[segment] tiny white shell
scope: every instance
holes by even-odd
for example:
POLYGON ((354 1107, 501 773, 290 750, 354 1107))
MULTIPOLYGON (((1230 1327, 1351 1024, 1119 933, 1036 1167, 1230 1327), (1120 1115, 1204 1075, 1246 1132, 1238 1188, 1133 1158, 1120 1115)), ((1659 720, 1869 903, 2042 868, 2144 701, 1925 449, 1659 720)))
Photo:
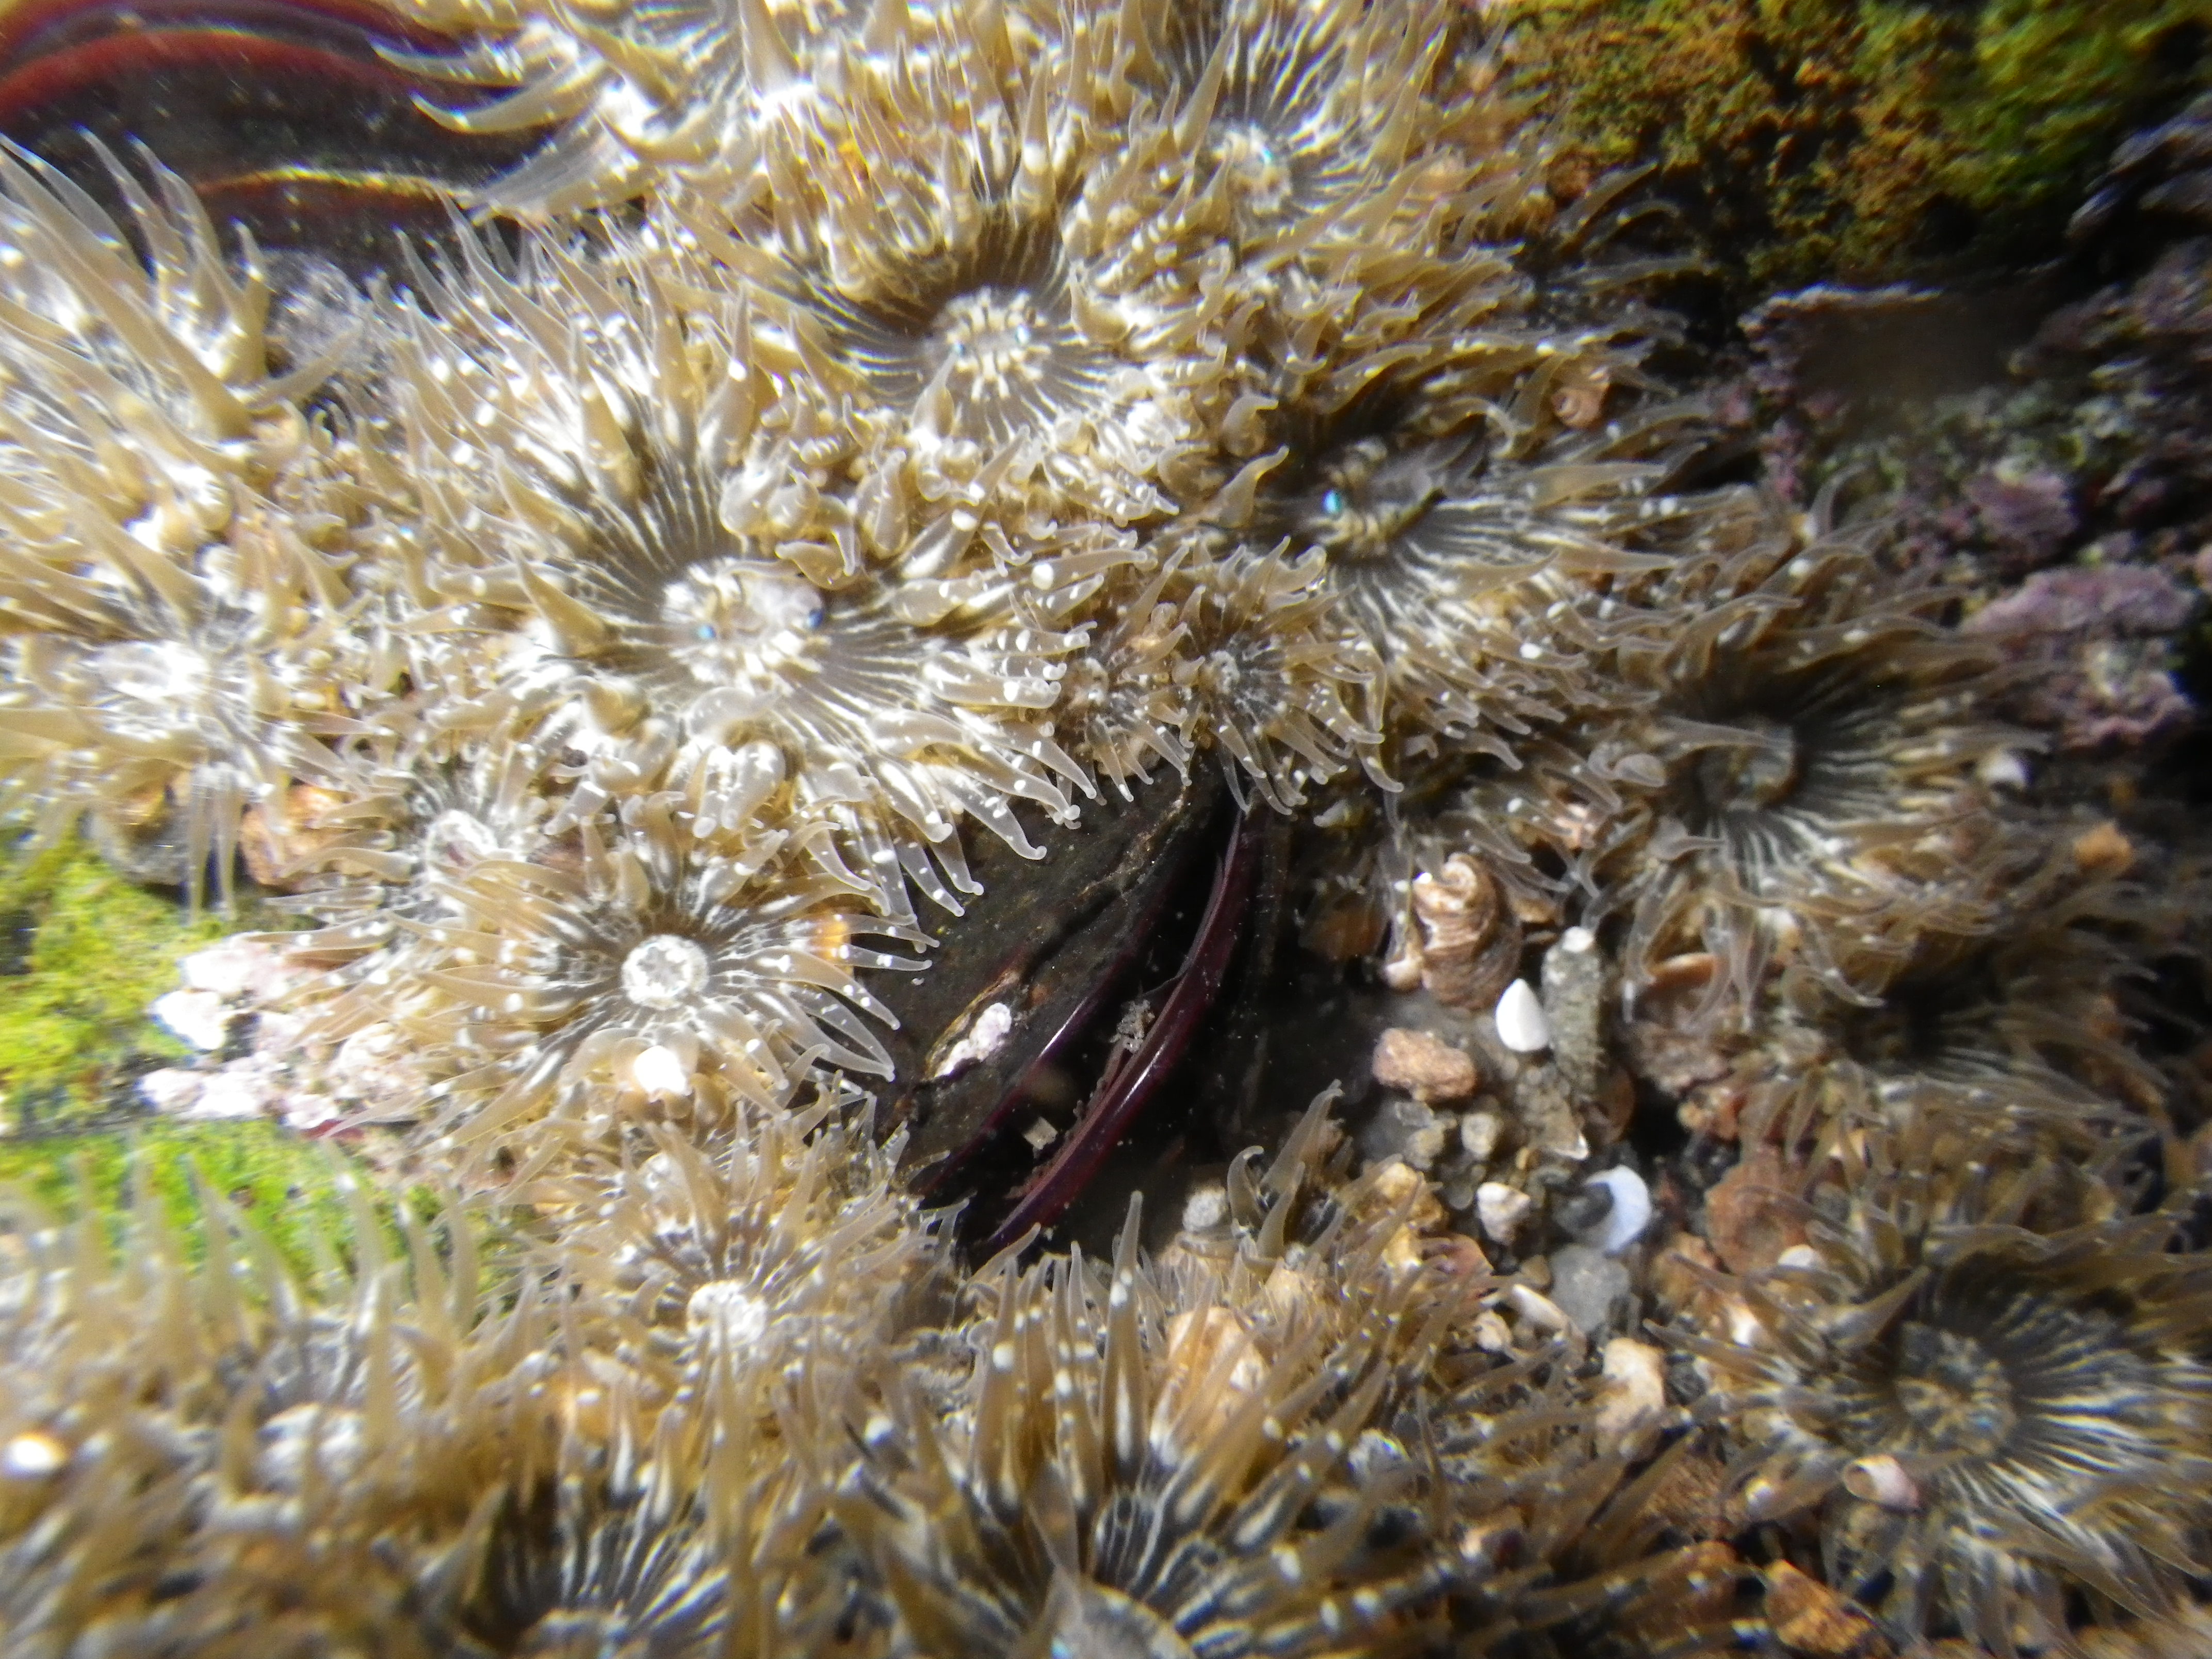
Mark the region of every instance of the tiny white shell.
POLYGON ((1495 1007, 1494 1018, 1499 1041, 1515 1053, 1531 1054, 1543 1051, 1552 1042, 1548 1020, 1536 994, 1525 979, 1515 979, 1502 994, 1495 1007))
POLYGON ((1612 1192, 1613 1202, 1602 1224, 1589 1235, 1587 1241, 1608 1255, 1617 1255, 1634 1243, 1649 1224, 1653 1212, 1649 1186, 1636 1172, 1625 1167, 1615 1167, 1592 1176, 1589 1185, 1603 1185, 1612 1192))
POLYGON ((1844 1470, 1842 1484, 1852 1496, 1897 1512, 1911 1513, 1922 1505, 1918 1484, 1893 1455, 1881 1454, 1856 1461, 1844 1470))

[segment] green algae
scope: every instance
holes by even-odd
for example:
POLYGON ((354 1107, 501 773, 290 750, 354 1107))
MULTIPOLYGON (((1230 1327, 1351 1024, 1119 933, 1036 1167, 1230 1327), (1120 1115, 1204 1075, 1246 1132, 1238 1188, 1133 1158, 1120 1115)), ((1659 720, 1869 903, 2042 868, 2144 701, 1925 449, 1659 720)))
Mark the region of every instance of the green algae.
POLYGON ((137 1078, 155 1066, 187 1058, 193 1051, 152 1020, 147 1010, 155 999, 178 986, 178 959, 218 939, 236 925, 215 917, 190 918, 174 899, 131 883, 82 842, 73 839, 37 851, 21 848, 0 867, 0 1124, 11 1134, 60 1130, 143 1111, 136 1097, 137 1078))
POLYGON ((2045 252, 2118 140, 2207 84, 2212 0, 1981 0, 1980 3, 1909 4, 1893 0, 1520 0, 1512 47, 1521 79, 1555 115, 1557 186, 1570 192, 1605 168, 1654 162, 1662 188, 1690 205, 1711 245, 1735 264, 1748 291, 1831 279, 1867 283, 1948 272, 2045 252))
MULTIPOLYGON (((355 1224, 343 1183, 358 1181, 395 1247, 398 1241, 391 1186, 359 1158, 331 1143, 310 1141, 270 1121, 183 1123, 155 1116, 137 1092, 138 1079, 149 1069, 190 1061, 195 1051, 150 1018, 149 1005, 179 985, 179 959, 247 926, 291 925, 248 905, 240 916, 191 915, 174 896, 133 884, 79 839, 40 848, 21 842, 0 864, 0 1185, 19 1188, 61 1215, 95 1211, 119 1218, 143 1182, 195 1259, 204 1253, 204 1219, 195 1179, 264 1232, 295 1272, 317 1271, 355 1224)), ((420 1214, 435 1207, 425 1189, 411 1188, 405 1201, 420 1214)))
MULTIPOLYGON (((204 1216, 196 1180, 267 1237, 288 1267, 301 1275, 317 1272, 332 1250, 331 1241, 349 1238, 355 1224, 345 1184, 354 1181, 375 1192, 355 1161, 334 1146, 308 1141, 271 1122, 249 1121, 186 1124, 153 1120, 129 1128, 0 1139, 0 1185, 22 1190, 59 1215, 92 1212, 120 1218, 143 1194, 150 1194, 194 1261, 204 1255, 204 1216)), ((372 1204, 396 1243, 398 1236, 388 1201, 372 1204)))

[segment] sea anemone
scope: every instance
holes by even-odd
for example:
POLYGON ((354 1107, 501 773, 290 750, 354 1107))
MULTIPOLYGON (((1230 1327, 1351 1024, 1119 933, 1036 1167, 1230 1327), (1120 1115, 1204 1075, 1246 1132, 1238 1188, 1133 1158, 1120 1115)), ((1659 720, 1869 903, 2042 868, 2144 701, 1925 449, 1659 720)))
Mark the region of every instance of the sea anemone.
POLYGON ((1188 775, 1197 714, 1182 667, 1188 628, 1166 595, 1180 568, 1181 556, 1170 554, 1153 571, 1123 572, 1091 610, 1100 612, 1085 650, 1069 659, 1060 702, 1053 713, 1055 732, 1073 756, 1112 784, 1125 800, 1132 798, 1132 782, 1149 781, 1155 765, 1164 762, 1179 775, 1188 775))
MULTIPOLYGON (((500 94, 474 105, 430 108, 432 115, 459 132, 476 134, 555 130, 526 163, 464 195, 465 201, 504 213, 537 220, 690 188, 718 197, 739 195, 756 178, 759 141, 780 120, 800 118, 824 85, 836 82, 844 51, 886 52, 936 21, 932 14, 852 0, 809 0, 805 5, 622 4, 585 16, 495 0, 406 0, 405 15, 468 42, 458 52, 386 52, 388 57, 423 76, 500 94)), ((1007 34, 1027 40, 1030 6, 1011 7, 1007 34)))
POLYGON ((1330 605, 1323 559, 1315 552, 1292 557, 1286 550, 1241 546, 1184 564, 1176 621, 1185 630, 1184 662, 1177 670, 1198 712, 1200 738, 1220 750, 1224 774, 1241 803, 1249 787, 1279 811, 1290 811, 1306 801, 1309 787, 1334 780, 1356 760, 1373 780, 1389 787, 1377 756, 1382 733, 1374 721, 1374 691, 1381 669, 1370 646, 1330 605))
POLYGON ((406 323, 402 398, 410 443, 419 457, 438 585, 459 599, 503 608, 526 624, 519 635, 489 635, 493 684, 539 721, 532 741, 575 778, 571 818, 665 783, 691 793, 702 830, 738 833, 771 800, 861 823, 868 845, 894 851, 887 876, 859 851, 885 909, 907 913, 907 878, 950 907, 968 880, 954 825, 972 816, 1028 857, 1041 856, 1011 808, 1018 799, 1065 817, 1071 788, 1089 784, 1040 718, 1058 700, 1064 658, 1083 642, 1055 614, 1122 556, 1070 546, 1022 576, 956 565, 902 576, 872 573, 850 534, 823 529, 824 495, 803 444, 761 421, 775 388, 750 353, 743 305, 683 308, 669 292, 674 266, 646 255, 598 260, 539 241, 511 274, 469 240, 466 275, 426 284, 437 321, 420 313, 406 323))
POLYGON ((1841 1202, 1807 1224, 1815 1265, 1776 1267, 1738 1287, 1749 1334, 1742 1342, 1681 1335, 1714 1376, 1711 1414, 1742 1447, 1737 1501, 1751 1520, 1816 1511, 1827 1583, 1872 1607, 1901 1643, 1946 1627, 1999 1655, 2040 1650, 2064 1638, 2069 1593, 2148 1616, 2174 1607, 2203 1532, 2212 1461, 2212 1376, 2201 1356, 2202 1261, 2169 1250, 2170 1219, 2077 1220, 2039 1232, 2023 1223, 2064 1222, 2075 1200, 2036 1216, 2049 1176, 1999 1158, 1979 1171, 1926 1168, 1924 1140, 1892 1143, 1841 1202))
POLYGON ((1651 623, 1638 607, 1606 604, 1613 577, 1658 568, 1688 540, 1711 503, 1659 494, 1668 471, 1661 452, 1681 436, 1682 411, 1661 407, 1595 432, 1564 434, 1532 447, 1487 425, 1437 434, 1430 429, 1436 413, 1416 406, 1387 419, 1360 410, 1323 425, 1297 468, 1265 485, 1253 500, 1254 531, 1325 555, 1331 591, 1370 642, 1382 668, 1379 692, 1384 719, 1393 729, 1431 732, 1510 766, 1529 733, 1622 702, 1602 672, 1605 650, 1651 623))
POLYGON ((445 1077, 438 1115, 471 1143, 552 1109, 592 1118, 654 1101, 711 1125, 732 1100, 781 1104, 817 1061, 866 1074, 888 1075, 890 1060, 863 1014, 890 1023, 893 1016, 854 978, 854 968, 914 969, 916 962, 860 945, 866 938, 919 939, 911 931, 866 913, 849 884, 773 859, 781 840, 772 836, 739 856, 698 842, 665 796, 638 802, 615 830, 587 823, 573 837, 574 863, 486 859, 434 890, 456 916, 395 947, 388 976, 432 994, 428 1006, 404 1017, 434 1048, 433 1066, 445 1077))
POLYGON ((221 1651, 322 1652, 343 1633, 395 1655, 441 1651, 427 1617, 445 1583, 439 1564, 464 1546, 472 1515, 514 1471, 550 1454, 563 1376, 547 1356, 549 1308, 532 1286, 488 1283, 477 1220, 449 1212, 441 1242, 409 1217, 410 1261, 388 1259, 379 1219, 361 1202, 349 1237, 323 1240, 330 1271, 303 1286, 226 1203, 210 1194, 201 1205, 207 1261, 194 1267, 155 1202, 141 1203, 124 1228, 124 1254, 113 1255, 107 1216, 84 1215, 66 1224, 23 1203, 13 1206, 0 1243, 9 1264, 0 1311, 0 1602, 12 1644, 26 1650, 221 1651))
POLYGON ((826 1103, 789 1115, 770 1115, 716 1142, 696 1146, 662 1124, 651 1126, 650 1154, 609 1170, 587 1166, 542 1182, 531 1194, 538 1212, 566 1218, 553 1251, 564 1283, 613 1310, 638 1338, 629 1361, 678 1398, 694 1395, 721 1370, 738 1368, 777 1376, 803 1355, 832 1365, 886 1340, 893 1310, 934 1260, 933 1230, 892 1175, 902 1142, 878 1145, 871 1116, 838 1117, 826 1103))
POLYGON ((1113 124, 1115 19, 1073 9, 1058 18, 1049 50, 1018 48, 1000 13, 946 8, 915 39, 848 61, 837 88, 765 137, 763 166, 769 182, 758 233, 744 234, 678 207, 683 233, 744 287, 785 347, 802 361, 825 428, 848 434, 858 453, 860 511, 888 550, 932 549, 989 520, 1017 540, 1030 524, 1080 516, 1119 525, 1161 517, 1174 506, 1174 482, 1205 439, 1194 410, 1220 366, 1183 339, 1154 341, 1102 309, 1082 261, 1069 247, 1061 203, 1113 124))
POLYGON ((332 479, 331 434, 304 417, 295 399, 325 372, 312 364, 286 381, 269 376, 265 280, 250 245, 240 276, 227 269, 204 213, 181 179, 156 168, 157 203, 118 164, 110 167, 145 256, 72 185, 37 162, 0 159, 0 225, 11 254, 0 270, 0 627, 10 673, 0 708, 0 794, 51 836, 86 813, 116 858, 149 878, 183 883, 197 905, 211 864, 227 901, 241 817, 251 809, 281 825, 294 783, 341 784, 344 769, 325 739, 346 728, 353 707, 380 692, 351 632, 344 506, 332 479))
POLYGON ((1412 379, 1450 362, 1501 389, 1534 359, 1534 340, 1513 337, 1532 290, 1498 245, 1523 228, 1522 210, 1541 197, 1532 153, 1511 143, 1508 112, 1471 29, 1435 0, 1397 7, 1218 0, 1208 4, 1132 8, 1125 20, 1122 138, 1089 169, 1069 210, 1069 236, 1100 307, 1162 354, 1194 362, 1221 355, 1228 380, 1209 399, 1233 453, 1259 453, 1269 410, 1296 404, 1334 413, 1386 374, 1412 379))
POLYGON ((854 1604, 856 1570, 829 1526, 829 1495, 849 1458, 814 1421, 820 1407, 804 1385, 788 1391, 784 1430, 811 1429, 800 1448, 762 1438, 763 1389, 723 1376, 698 1409, 644 1404, 635 1379, 608 1367, 599 1419, 565 1437, 554 1468, 520 1473, 490 1511, 465 1595, 457 1599, 447 1628, 492 1652, 562 1659, 620 1652, 646 1658, 714 1652, 745 1659, 832 1650, 854 1604))
POLYGON ((1618 917, 1624 997, 1632 1010, 1662 974, 1700 963, 1703 988, 1686 1017, 1691 1024, 1741 1026, 1778 969, 1846 1001, 1873 1001, 1925 936, 1973 937, 2000 920, 1999 894, 2029 846, 1984 781, 1984 768, 2025 741, 1988 712, 1997 675, 1989 655, 1941 628, 1945 589, 1882 570, 1871 531, 1832 532, 1807 541, 1777 514, 1735 514, 1709 526, 1667 574, 1638 584, 1625 598, 1659 616, 1660 633, 1632 635, 1605 658, 1638 705, 1527 747, 1522 772, 1492 771, 1474 781, 1443 817, 1479 846, 1504 840, 1496 872, 1516 884, 1540 873, 1593 929, 1618 917))
POLYGON ((538 759, 508 732, 441 757, 409 744, 398 756, 358 766, 361 795, 327 800, 299 826, 301 843, 289 866, 276 873, 295 890, 274 901, 278 908, 318 918, 325 925, 287 940, 288 950, 311 955, 369 951, 392 942, 402 931, 455 919, 447 887, 486 857, 525 863, 549 850, 554 802, 538 791, 538 759))
POLYGON ((2128 1044, 2119 993, 2139 972, 2123 944, 2130 898, 2108 883, 2082 884, 2071 894, 2045 890, 2051 883, 2031 883, 2008 900, 2019 920, 1991 938, 1928 937, 1875 1001, 1841 1004, 1817 994, 1778 1012, 1771 1029, 1740 1066, 1737 1081, 1752 1085, 1744 1133, 1796 1148, 1809 1133, 1832 1136, 1899 1127, 1922 1114, 1976 1121, 1989 1135, 2016 1134, 2080 1146, 2160 1104, 2160 1081, 2148 1062, 2128 1044))
POLYGON ((1355 1334, 1341 1343, 1300 1342, 1267 1354, 1237 1309, 1216 1305, 1155 1309, 1140 1279, 1134 1211, 1117 1249, 1111 1288, 1102 1292, 1077 1257, 1004 1273, 978 1354, 968 1408, 941 1425, 890 1378, 891 1413, 870 1432, 867 1463, 839 1516, 886 1587, 898 1651, 1009 1654, 1057 1644, 1090 1652, 1105 1645, 1150 1652, 1313 1654, 1419 1629, 1459 1567, 1449 1547, 1407 1528, 1395 1502, 1414 1478, 1409 1455, 1373 1428, 1388 1395, 1414 1382, 1431 1350, 1407 1304, 1408 1284, 1365 1285, 1355 1334))

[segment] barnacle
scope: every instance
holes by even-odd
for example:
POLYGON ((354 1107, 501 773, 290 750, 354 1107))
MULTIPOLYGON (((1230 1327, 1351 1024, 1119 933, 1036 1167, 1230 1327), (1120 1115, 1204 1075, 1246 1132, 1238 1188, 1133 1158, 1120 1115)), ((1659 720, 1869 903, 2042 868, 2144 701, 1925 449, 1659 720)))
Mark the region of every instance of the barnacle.
POLYGON ((1405 1453, 1371 1428, 1388 1394, 1418 1374, 1426 1347, 1406 1307, 1407 1286, 1367 1285, 1356 1331, 1341 1343, 1296 1342, 1279 1353, 1263 1351, 1236 1309, 1214 1304, 1163 1312, 1148 1306, 1136 1257, 1133 1214, 1103 1293, 1075 1257, 1003 1276, 965 1409, 952 1424, 934 1423, 908 1389, 893 1389, 891 1417, 872 1439, 860 1491, 839 1515, 886 1583, 899 1651, 1011 1653, 1047 1645, 1152 1652, 1321 1652, 1418 1628, 1456 1568, 1449 1547, 1376 1522, 1411 1475, 1405 1453))
POLYGON ((551 1109, 593 1115, 657 1098, 713 1123, 732 1099, 781 1103, 817 1060, 858 1073, 887 1074, 890 1060, 863 1014, 889 1022, 892 1016, 854 976, 855 967, 910 968, 918 964, 858 941, 915 936, 857 908, 852 887, 830 877, 769 864, 780 843, 773 838, 737 855, 700 842, 662 796, 644 801, 611 832, 588 823, 574 836, 573 865, 486 859, 435 889, 456 915, 395 950, 389 975, 430 991, 436 1000, 408 1018, 436 1044, 447 1118, 472 1141, 551 1109))
POLYGON ((2212 1472, 2212 1383, 2197 1339, 2203 1263, 2166 1249, 2171 1223, 2160 1218, 2063 1222, 2073 1201, 2037 1216, 2049 1178, 2032 1165, 1936 1175, 1923 1162, 1926 1142, 1896 1142, 1835 1209, 1808 1227, 1817 1266, 1772 1268, 1740 1288, 1755 1332, 1745 1344, 1683 1336, 1715 1376, 1714 1414, 1745 1447, 1741 1504, 1757 1519, 1817 1509, 1827 1580, 1877 1610, 1899 1641, 1947 1627, 1998 1654, 2039 1649, 2063 1636, 2069 1592, 2145 1615, 2173 1607, 2205 1521, 2204 1480, 2212 1472))
MULTIPOLYGON (((886 908, 903 909, 906 878, 952 906, 951 889, 969 886, 954 828, 963 814, 983 823, 1026 856, 1039 856, 1010 807, 1019 799, 1064 817, 1070 787, 1089 783, 1037 717, 1057 700, 1064 657, 1080 644, 1039 585, 988 569, 872 575, 846 535, 808 542, 808 513, 783 497, 817 495, 789 437, 763 428, 774 388, 751 353, 744 307, 679 307, 662 264, 644 257, 599 261, 539 241, 511 276, 474 241, 465 244, 467 276, 429 285, 439 325, 419 315, 410 323, 402 403, 420 467, 443 587, 528 619, 521 636, 495 640, 494 684, 541 720, 538 743, 578 773, 575 816, 660 783, 690 792, 703 826, 736 831, 787 787, 801 808, 841 807, 866 824, 868 847, 895 848, 891 870, 873 869, 886 908)), ((1120 556, 1077 548, 1040 567, 1073 582, 1120 556)))

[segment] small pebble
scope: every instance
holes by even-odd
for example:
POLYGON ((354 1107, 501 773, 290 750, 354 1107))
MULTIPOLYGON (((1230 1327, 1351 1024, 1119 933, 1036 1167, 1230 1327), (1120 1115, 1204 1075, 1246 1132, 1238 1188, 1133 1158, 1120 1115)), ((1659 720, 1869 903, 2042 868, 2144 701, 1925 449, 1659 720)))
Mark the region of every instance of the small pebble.
POLYGON ((1526 1193, 1500 1182, 1482 1182, 1474 1194, 1476 1214, 1483 1233, 1495 1243, 1510 1246, 1533 1208, 1534 1200, 1526 1193))
POLYGON ((205 990, 180 990, 166 993, 150 1005, 153 1016, 181 1039, 203 1051, 213 1051, 224 1047, 234 1013, 222 995, 205 990))
POLYGON ((1608 1255, 1618 1255, 1634 1243, 1648 1227, 1653 1212, 1649 1187, 1637 1172, 1624 1166, 1602 1171, 1591 1177, 1589 1186, 1609 1191, 1612 1201, 1597 1225, 1582 1237, 1586 1241, 1608 1255))
POLYGON ((143 1076, 138 1082, 139 1093, 155 1111, 173 1115, 183 1113, 197 1101, 204 1085, 204 1074, 173 1067, 156 1070, 143 1076))
POLYGON ((1627 1326, 1634 1303, 1633 1285, 1627 1268, 1620 1262, 1589 1245, 1578 1243, 1564 1247, 1552 1255, 1553 1299, 1577 1328, 1593 1340, 1627 1326))
POLYGON ((1425 1032, 1396 1027, 1382 1032, 1370 1064, 1376 1082, 1412 1095, 1424 1103, 1465 1098, 1474 1094, 1479 1078, 1473 1057, 1425 1032))
POLYGON ((1603 1390, 1595 1425, 1601 1435, 1620 1436, 1656 1422, 1665 1410, 1665 1362, 1659 1348, 1621 1335, 1607 1340, 1602 1350, 1603 1390))
POLYGON ((1548 1021, 1539 999, 1526 980, 1516 979, 1507 987, 1496 1005, 1494 1019, 1499 1040, 1508 1049, 1519 1054, 1540 1053, 1549 1046, 1551 1038, 1548 1021))
POLYGON ((1493 1111, 1480 1109, 1467 1113, 1460 1121, 1460 1136, 1462 1147, 1470 1158, 1480 1163, 1487 1164, 1497 1152, 1505 1126, 1504 1116, 1493 1111))
POLYGON ((1225 1188, 1217 1184, 1207 1184, 1194 1188, 1186 1200, 1182 1218, 1182 1231, 1189 1233, 1208 1232, 1225 1224, 1230 1215, 1225 1188))
POLYGON ((1358 1144, 1369 1164, 1379 1164, 1394 1157, 1422 1172, 1431 1169, 1443 1152, 1447 1133, 1455 1126, 1448 1119, 1441 1119, 1428 1105, 1418 1099, 1395 1095, 1387 1099, 1359 1132, 1358 1144))
POLYGON ((653 1099, 671 1101, 690 1097, 694 1082, 682 1058, 666 1045, 655 1043, 639 1053, 631 1064, 633 1079, 639 1089, 653 1099))

